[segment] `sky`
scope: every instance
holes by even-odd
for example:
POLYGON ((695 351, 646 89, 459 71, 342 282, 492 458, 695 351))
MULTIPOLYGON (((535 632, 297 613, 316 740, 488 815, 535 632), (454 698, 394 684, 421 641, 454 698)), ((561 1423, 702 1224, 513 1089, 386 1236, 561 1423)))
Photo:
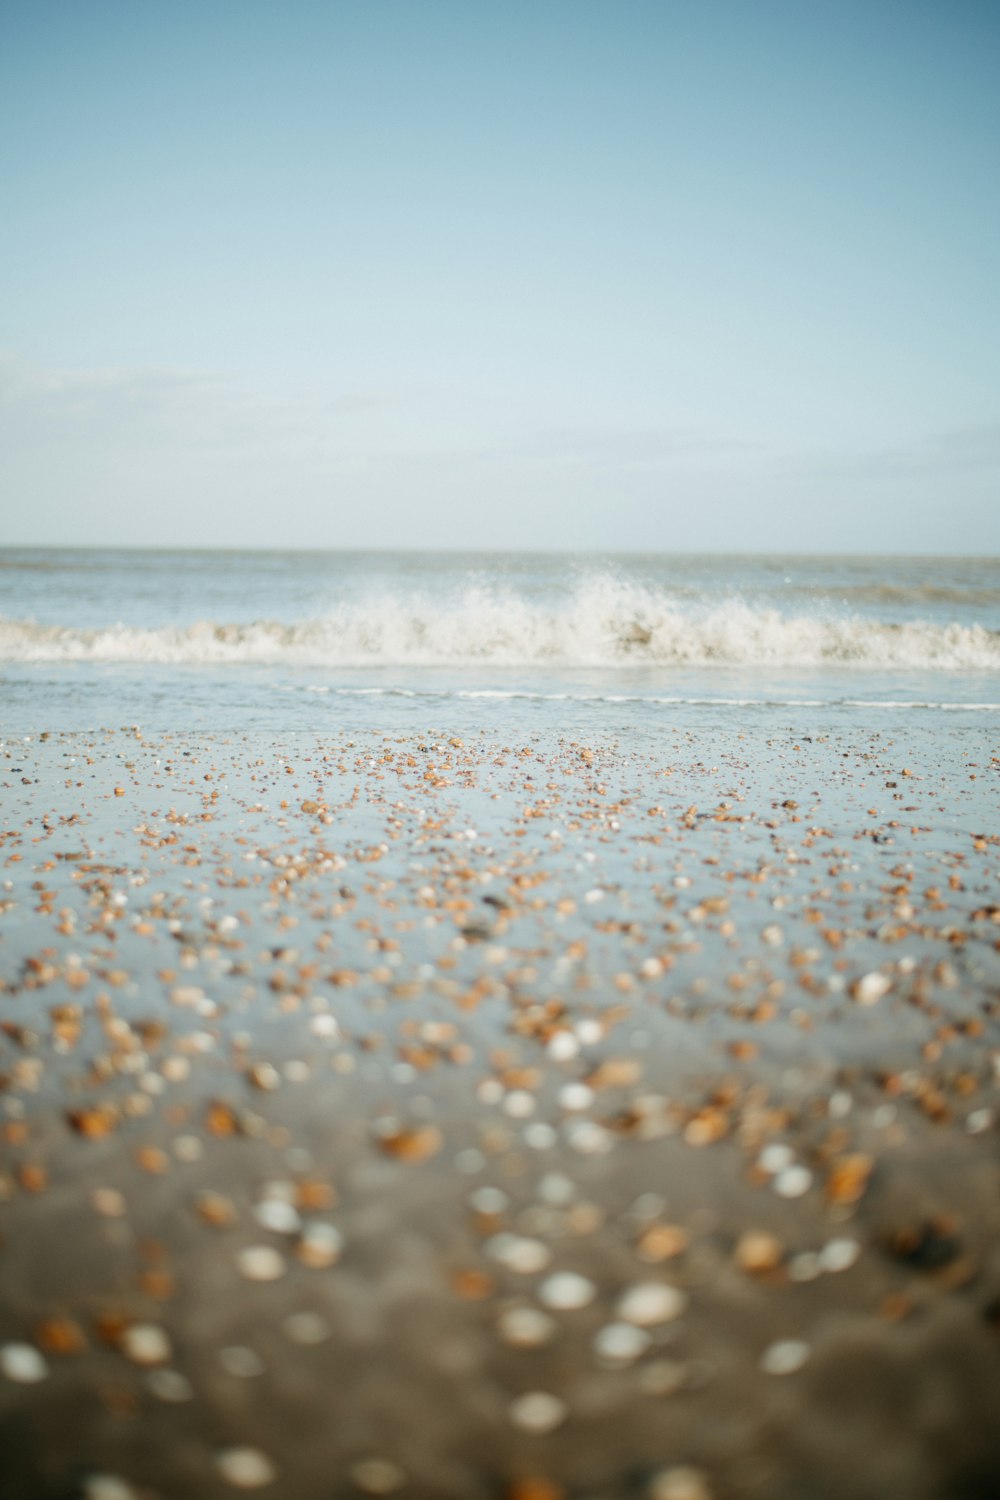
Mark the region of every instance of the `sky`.
POLYGON ((337 0, 4 0, 0 79, 0 544, 540 548, 1000 553, 1000 4, 985 0, 337 0))

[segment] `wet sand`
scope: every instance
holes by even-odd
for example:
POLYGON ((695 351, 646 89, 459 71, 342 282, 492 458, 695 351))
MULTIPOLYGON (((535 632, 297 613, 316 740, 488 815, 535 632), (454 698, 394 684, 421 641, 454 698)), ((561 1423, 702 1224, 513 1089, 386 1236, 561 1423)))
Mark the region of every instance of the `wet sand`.
POLYGON ((223 1499, 242 1488, 289 1500, 375 1495, 520 1500, 983 1500, 1000 1492, 1000 915, 998 763, 972 733, 880 734, 861 727, 828 732, 662 733, 623 741, 477 735, 146 737, 132 730, 7 742, 0 751, 3 988, 0 992, 0 1495, 35 1500, 223 1499))

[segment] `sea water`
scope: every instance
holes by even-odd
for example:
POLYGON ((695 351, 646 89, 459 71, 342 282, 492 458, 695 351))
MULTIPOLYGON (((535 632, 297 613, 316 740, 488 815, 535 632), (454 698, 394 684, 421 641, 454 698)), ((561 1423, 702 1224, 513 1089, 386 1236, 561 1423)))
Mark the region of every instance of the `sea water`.
POLYGON ((450 729, 493 727, 519 734, 556 729, 617 732, 681 720, 694 725, 771 717, 863 718, 867 721, 975 722, 986 732, 1000 709, 1000 558, 962 558, 396 553, 7 549, 0 552, 0 730, 9 734, 135 724, 151 730, 450 729))

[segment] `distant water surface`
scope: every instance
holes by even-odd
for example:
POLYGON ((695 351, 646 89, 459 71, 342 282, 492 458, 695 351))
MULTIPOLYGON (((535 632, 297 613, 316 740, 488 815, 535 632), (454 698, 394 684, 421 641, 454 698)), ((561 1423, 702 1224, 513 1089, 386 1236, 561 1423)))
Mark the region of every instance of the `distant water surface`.
POLYGON ((809 557, 434 553, 238 552, 7 549, 0 552, 0 691, 6 732, 133 722, 156 728, 307 728, 496 722, 513 728, 654 723, 679 710, 713 718, 785 709, 864 714, 991 714, 1000 708, 1000 560, 993 558, 809 557))

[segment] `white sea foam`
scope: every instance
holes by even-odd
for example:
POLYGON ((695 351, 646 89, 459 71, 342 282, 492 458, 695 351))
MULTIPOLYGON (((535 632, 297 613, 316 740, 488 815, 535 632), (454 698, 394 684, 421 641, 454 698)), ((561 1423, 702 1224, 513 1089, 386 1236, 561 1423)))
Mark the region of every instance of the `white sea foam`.
POLYGON ((97 629, 47 624, 21 619, 0 619, 0 660, 293 665, 340 667, 413 665, 580 666, 639 665, 813 667, 829 665, 927 670, 1000 671, 1000 633, 979 624, 916 622, 886 623, 855 615, 788 614, 736 600, 700 610, 682 606, 656 589, 599 577, 584 582, 561 602, 537 601, 509 590, 471 589, 454 598, 371 597, 332 608, 325 615, 290 624, 264 620, 247 623, 202 622, 178 627, 139 628, 120 624, 97 629))

